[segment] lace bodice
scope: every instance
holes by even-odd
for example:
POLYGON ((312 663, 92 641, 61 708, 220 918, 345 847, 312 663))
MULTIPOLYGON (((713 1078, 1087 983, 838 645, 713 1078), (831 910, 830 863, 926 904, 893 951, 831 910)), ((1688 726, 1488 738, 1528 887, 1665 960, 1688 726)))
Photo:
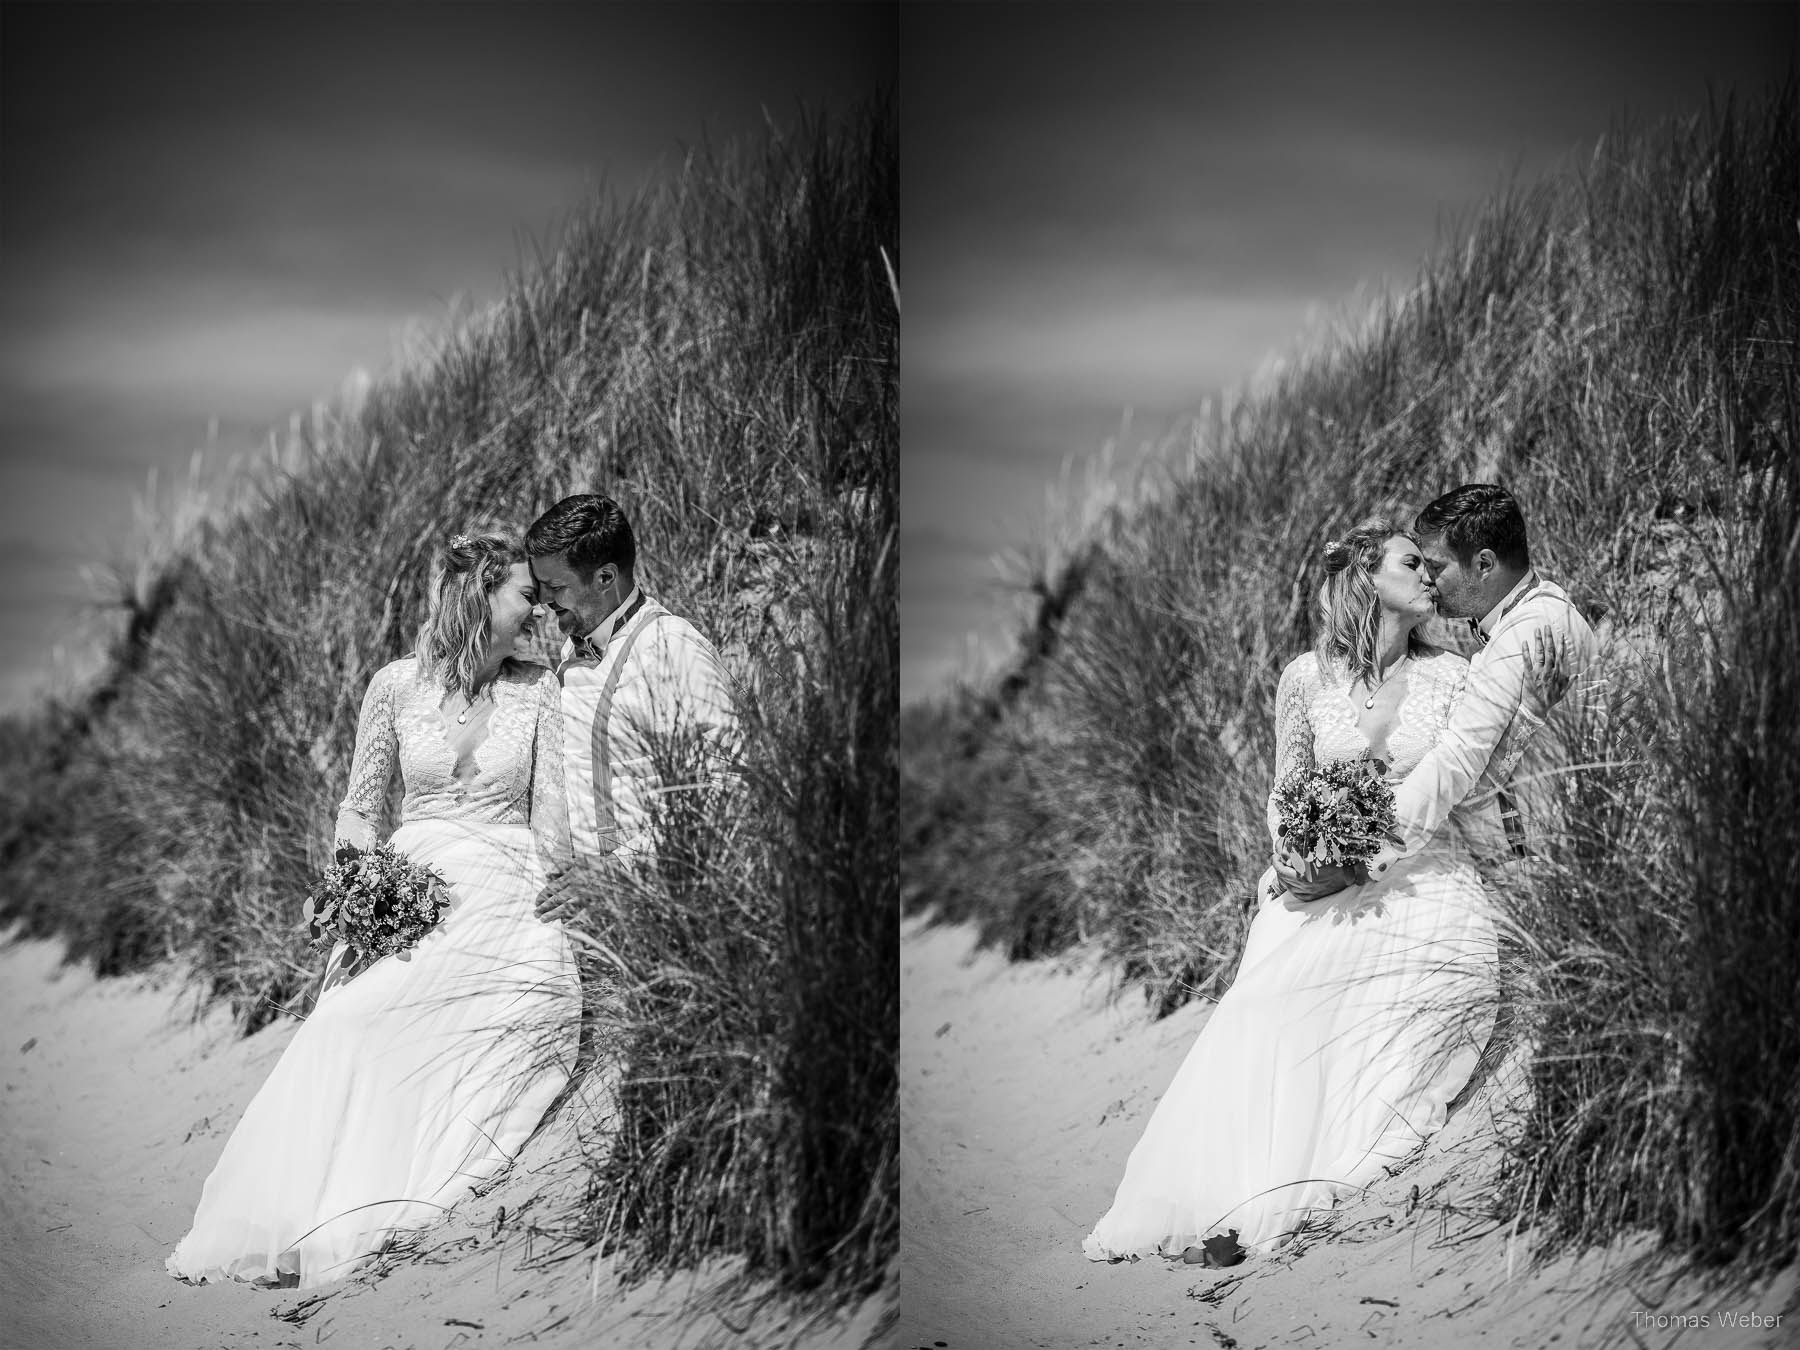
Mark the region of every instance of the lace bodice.
MULTIPOLYGON (((1347 693, 1352 680, 1349 670, 1334 662, 1322 671, 1318 657, 1310 652, 1295 658, 1283 671, 1276 698, 1276 782, 1292 770, 1335 759, 1354 759, 1364 756, 1371 747, 1357 724, 1357 710, 1347 693)), ((1385 745, 1386 781, 1398 785, 1443 735, 1468 676, 1469 664, 1463 657, 1443 651, 1433 651, 1414 659, 1385 745)), ((1279 847, 1275 832, 1278 822, 1271 795, 1269 818, 1270 839, 1279 847)))
POLYGON ((568 852, 568 821, 564 790, 561 694, 556 676, 542 667, 509 662, 491 687, 494 704, 485 736, 461 757, 450 748, 440 707, 444 692, 440 684, 422 677, 416 658, 408 657, 386 665, 370 681, 360 716, 348 790, 337 819, 337 838, 365 847, 387 836, 389 787, 397 770, 403 789, 399 823, 420 819, 446 819, 488 824, 529 824, 546 861, 561 860, 568 852))

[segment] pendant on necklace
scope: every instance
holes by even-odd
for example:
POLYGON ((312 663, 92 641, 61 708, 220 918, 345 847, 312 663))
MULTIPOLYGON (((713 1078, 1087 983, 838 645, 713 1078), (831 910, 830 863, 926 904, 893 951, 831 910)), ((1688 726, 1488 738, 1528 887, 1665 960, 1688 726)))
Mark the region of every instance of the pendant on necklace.
POLYGON ((462 712, 456 717, 457 725, 466 725, 469 717, 472 713, 477 703, 487 696, 485 690, 483 695, 470 699, 462 712))
POLYGON ((1385 675, 1374 686, 1364 705, 1365 710, 1371 710, 1381 690, 1405 662, 1407 658, 1403 656, 1399 662, 1385 675))

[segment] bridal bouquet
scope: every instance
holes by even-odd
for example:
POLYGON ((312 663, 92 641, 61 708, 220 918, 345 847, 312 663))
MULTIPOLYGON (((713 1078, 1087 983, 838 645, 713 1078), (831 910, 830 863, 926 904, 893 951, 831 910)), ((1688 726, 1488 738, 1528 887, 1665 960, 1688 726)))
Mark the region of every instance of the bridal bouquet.
POLYGON ((328 950, 340 940, 351 949, 350 961, 358 966, 410 948, 440 921, 451 904, 444 880, 437 872, 417 864, 385 843, 365 851, 351 851, 327 869, 306 900, 305 921, 313 948, 328 950))
POLYGON ((1316 866, 1345 867, 1367 861, 1379 850, 1396 826, 1394 793, 1383 777, 1386 767, 1382 761, 1370 759, 1338 759, 1291 771, 1277 782, 1272 795, 1278 818, 1277 833, 1288 850, 1316 866))

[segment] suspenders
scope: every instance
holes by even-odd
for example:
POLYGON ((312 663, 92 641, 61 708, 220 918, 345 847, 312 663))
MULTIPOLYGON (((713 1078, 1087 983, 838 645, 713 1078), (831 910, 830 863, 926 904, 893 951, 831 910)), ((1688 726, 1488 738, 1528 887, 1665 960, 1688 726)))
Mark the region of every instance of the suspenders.
MULTIPOLYGON (((1502 786, 1497 791, 1497 805, 1511 853, 1516 857, 1530 857, 1531 852, 1526 843, 1526 833, 1516 797, 1502 786)), ((1502 611, 1501 619, 1532 593, 1538 587, 1538 579, 1533 571, 1528 583, 1502 611)), ((1483 647, 1489 639, 1484 632, 1478 637, 1483 647)), ((1474 620, 1470 620, 1472 624, 1480 625, 1474 620)))
MULTIPOLYGON (((590 748, 592 759, 592 789, 595 808, 596 836, 604 851, 610 853, 619 843, 615 812, 612 805, 609 724, 612 704, 623 672, 639 637, 655 620, 654 615, 623 634, 620 647, 600 691, 590 732, 590 748)), ((634 618, 643 601, 642 595, 621 623, 621 629, 634 618)))

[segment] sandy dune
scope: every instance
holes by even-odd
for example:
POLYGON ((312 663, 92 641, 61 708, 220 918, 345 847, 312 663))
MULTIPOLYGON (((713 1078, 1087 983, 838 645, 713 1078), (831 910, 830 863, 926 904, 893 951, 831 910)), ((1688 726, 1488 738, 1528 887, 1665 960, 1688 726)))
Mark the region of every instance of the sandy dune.
POLYGON ((892 1314, 893 1297, 871 1299, 851 1315, 811 1320, 732 1280, 730 1267, 623 1290, 591 1252, 560 1248, 533 1225, 583 1181, 569 1165, 569 1127, 562 1117, 538 1135, 506 1178, 421 1235, 413 1250, 348 1281, 307 1293, 223 1286, 188 1287, 164 1274, 163 1259, 189 1223, 200 1187, 231 1127, 295 1030, 285 1022, 241 1040, 217 1011, 196 1023, 173 975, 106 981, 58 965, 58 947, 24 942, 0 950, 0 1271, 0 1346, 8 1350, 210 1350, 214 1347, 480 1347, 522 1343, 546 1347, 857 1347, 869 1342, 892 1314))
POLYGON ((1196 1005, 1154 1024, 1131 996, 1109 1007, 1105 980, 1081 963, 1010 965, 991 953, 975 953, 970 929, 910 923, 902 944, 902 1346, 970 1350, 1023 1350, 1028 1347, 1335 1346, 1370 1342, 1405 1347, 1643 1345, 1774 1346, 1800 1343, 1800 1297, 1791 1271, 1773 1286, 1734 1293, 1639 1272, 1627 1284, 1618 1277, 1647 1244, 1533 1266, 1527 1242, 1480 1219, 1478 1206, 1493 1157, 1486 1110, 1494 1091, 1475 1093, 1420 1159, 1335 1214, 1331 1232, 1273 1258, 1222 1271, 1150 1261, 1100 1266, 1083 1259, 1079 1241, 1107 1204, 1142 1123, 1207 1015, 1196 1005), (1727 1314, 1765 1318, 1760 1328, 1727 1325, 1727 1314), (1704 1328, 1681 1331, 1677 1314, 1709 1318, 1704 1328))

